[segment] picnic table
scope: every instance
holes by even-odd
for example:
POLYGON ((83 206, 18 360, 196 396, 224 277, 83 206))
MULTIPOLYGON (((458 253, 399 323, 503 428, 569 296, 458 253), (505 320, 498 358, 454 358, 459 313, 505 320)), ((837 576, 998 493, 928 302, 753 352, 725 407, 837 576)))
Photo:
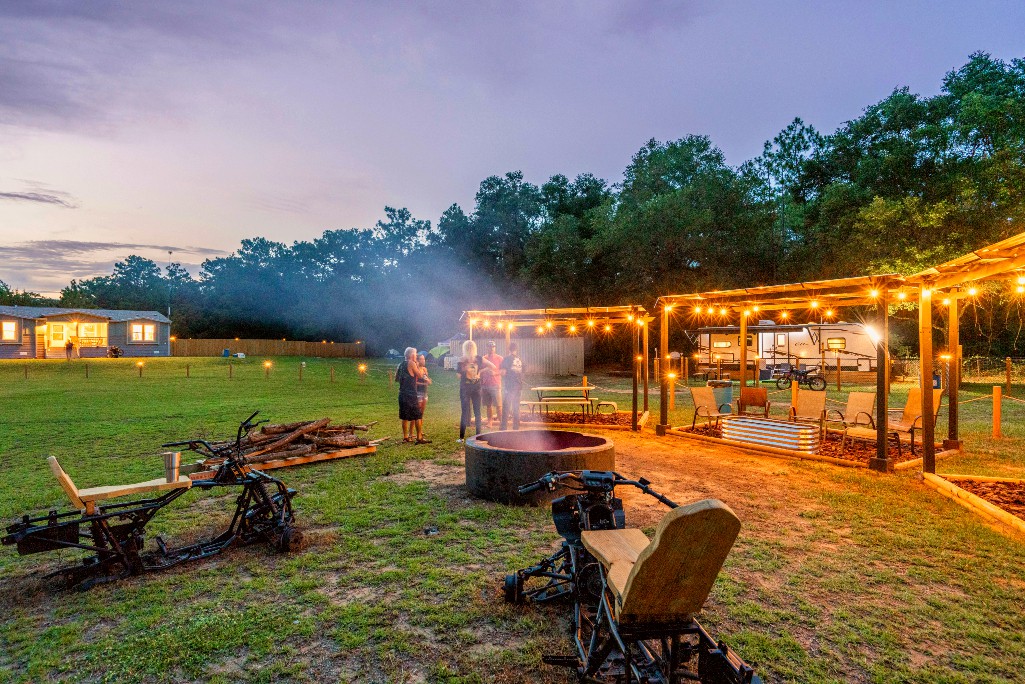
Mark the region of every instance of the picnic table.
POLYGON ((542 408, 547 410, 554 406, 578 406, 584 414, 593 413, 603 405, 609 408, 614 412, 617 408, 614 402, 602 401, 589 395, 596 387, 592 385, 573 385, 571 386, 539 386, 530 388, 537 394, 537 401, 521 401, 521 406, 526 406, 532 414, 535 408, 540 412, 542 408))

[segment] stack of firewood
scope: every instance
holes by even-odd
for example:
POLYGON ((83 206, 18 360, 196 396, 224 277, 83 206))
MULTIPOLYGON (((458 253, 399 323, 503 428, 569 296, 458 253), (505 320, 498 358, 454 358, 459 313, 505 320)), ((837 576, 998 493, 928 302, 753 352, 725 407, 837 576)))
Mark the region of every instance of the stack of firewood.
MULTIPOLYGON (((322 453, 328 453, 359 447, 375 446, 385 439, 370 440, 366 435, 376 421, 363 425, 349 423, 332 425, 330 417, 317 420, 275 425, 264 425, 261 429, 253 431, 240 442, 245 463, 254 464, 322 453)), ((234 446, 234 442, 222 442, 213 446, 234 446)))

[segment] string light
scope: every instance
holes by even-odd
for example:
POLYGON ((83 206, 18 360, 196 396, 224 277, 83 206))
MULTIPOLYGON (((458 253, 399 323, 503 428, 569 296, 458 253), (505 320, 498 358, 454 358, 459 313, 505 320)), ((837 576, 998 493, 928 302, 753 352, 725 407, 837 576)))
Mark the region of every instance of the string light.
POLYGON ((552 321, 548 321, 545 323, 545 327, 550 330, 553 328, 553 323, 552 321))
POLYGON ((627 317, 627 320, 632 322, 634 320, 634 316, 633 314, 629 314, 627 317))
POLYGON ((879 295, 879 291, 875 289, 871 289, 869 294, 871 298, 877 298, 879 295))
POLYGON ((607 332, 611 332, 612 328, 613 327, 609 324, 606 324, 604 327, 604 331, 607 332))
POLYGON ((696 306, 694 310, 695 314, 701 314, 702 312, 702 307, 700 306, 696 306))
POLYGON ((789 313, 787 311, 783 311, 779 314, 782 319, 786 319, 789 317, 789 313))
POLYGON ((639 327, 643 327, 644 325, 645 324, 643 319, 639 318, 637 320, 637 324, 639 327))
POLYGON ((825 315, 828 319, 828 317, 832 317, 834 313, 832 309, 828 309, 825 311, 825 315))
POLYGON ((952 301, 948 298, 946 298, 942 300, 942 304, 945 306, 949 306, 951 302, 952 301))
POLYGON ((905 300, 907 296, 905 292, 902 291, 898 293, 898 299, 901 300, 905 300))
POLYGON ((969 288, 968 293, 969 295, 975 297, 978 293, 978 292, 977 288, 973 287, 969 288))
POLYGON ((727 310, 724 308, 720 308, 719 312, 720 314, 720 315, 724 316, 727 314, 727 310))
POLYGON ((575 334, 577 331, 577 326, 575 325, 570 325, 568 329, 571 334, 575 334))
POLYGON ((810 308, 815 309, 819 308, 819 304, 817 301, 813 300, 810 304, 810 308))
POLYGON ((543 334, 545 329, 544 328, 544 327, 539 325, 537 328, 537 333, 539 334, 543 334))
POLYGON ((587 323, 588 327, 591 328, 595 327, 596 324, 594 320, 588 320, 587 323))
POLYGON ((758 305, 754 305, 756 306, 753 306, 753 311, 757 313, 758 312, 760 311, 760 307, 758 305))
POLYGON ((672 304, 668 304, 664 306, 664 310, 666 311, 670 311, 673 309, 674 305, 672 304))
POLYGON ((484 320, 483 325, 484 328, 486 329, 490 328, 490 321, 488 320, 484 320))

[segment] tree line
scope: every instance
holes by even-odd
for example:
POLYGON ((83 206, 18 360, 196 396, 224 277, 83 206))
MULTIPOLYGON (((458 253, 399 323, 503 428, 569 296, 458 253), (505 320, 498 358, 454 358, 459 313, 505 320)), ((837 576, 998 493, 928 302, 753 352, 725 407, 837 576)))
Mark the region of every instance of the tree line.
MULTIPOLYGON (((1025 229, 1025 59, 1005 61, 977 52, 961 67, 945 74, 939 94, 926 98, 901 87, 828 135, 796 119, 766 144, 759 156, 733 168, 707 136, 689 135, 670 142, 648 141, 633 157, 617 184, 585 172, 571 179, 559 173, 537 186, 516 171, 483 179, 470 212, 453 203, 435 223, 390 206, 374 227, 328 230, 316 239, 288 244, 253 237, 228 256, 206 260, 197 279, 176 263, 163 270, 153 261, 133 255, 115 265, 112 275, 71 282, 54 302, 0 285, 0 303, 50 303, 62 306, 172 310, 175 335, 191 337, 285 337, 295 339, 366 339, 376 350, 413 341, 432 341, 453 330, 462 309, 651 303, 658 295, 878 273, 912 273, 1025 229)), ((993 283, 964 311, 966 352, 1004 355, 1018 351, 1021 299, 1013 287, 993 283)), ((894 330, 913 344, 915 334, 898 323, 894 330)))

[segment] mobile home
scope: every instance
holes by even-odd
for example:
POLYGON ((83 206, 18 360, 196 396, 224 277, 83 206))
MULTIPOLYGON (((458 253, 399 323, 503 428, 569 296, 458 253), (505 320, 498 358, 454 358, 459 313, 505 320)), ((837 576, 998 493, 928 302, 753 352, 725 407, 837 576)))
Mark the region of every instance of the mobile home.
POLYGON ((158 312, 150 311, 57 308, 53 307, 0 306, 0 359, 53 358, 66 358, 66 342, 72 342, 76 355, 86 358, 105 357, 111 346, 119 347, 125 356, 138 357, 170 356, 170 320, 158 312))

